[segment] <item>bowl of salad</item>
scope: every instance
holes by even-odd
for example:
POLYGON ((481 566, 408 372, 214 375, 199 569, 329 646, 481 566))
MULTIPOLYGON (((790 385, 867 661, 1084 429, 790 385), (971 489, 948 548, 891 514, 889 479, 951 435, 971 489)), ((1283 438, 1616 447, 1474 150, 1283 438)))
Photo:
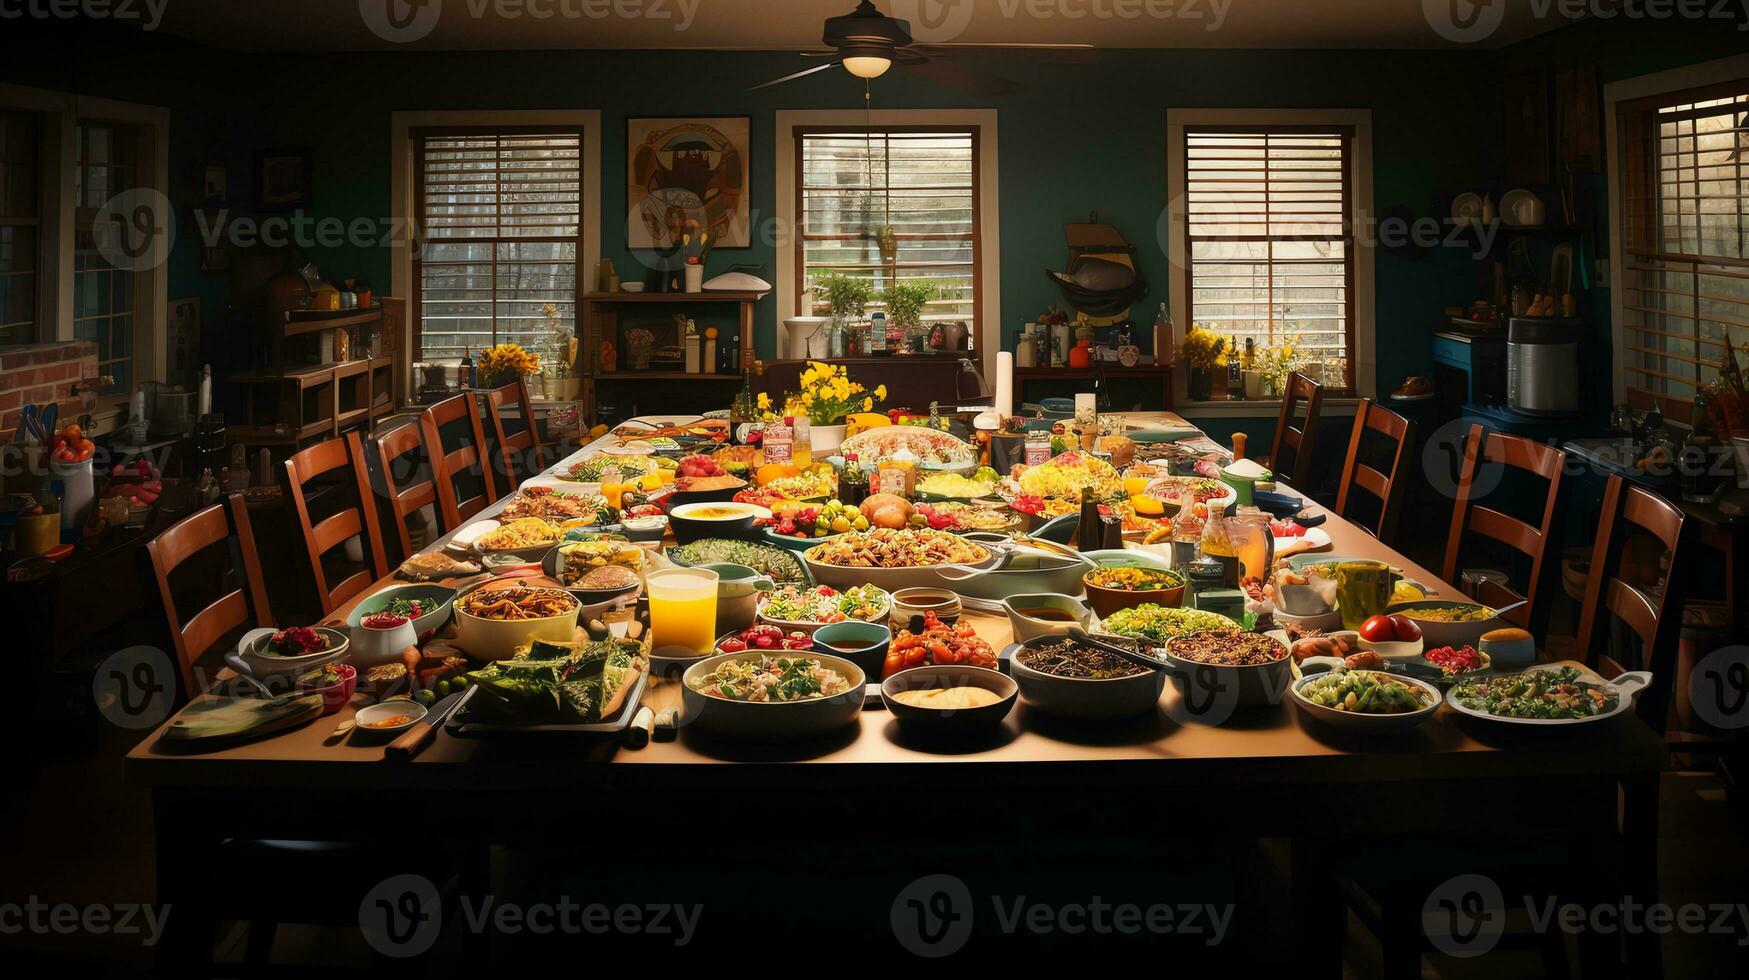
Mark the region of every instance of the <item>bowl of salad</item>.
POLYGON ((1083 576, 1083 584, 1090 604, 1099 616, 1108 617, 1119 611, 1150 603, 1166 607, 1177 607, 1182 603, 1185 579, 1176 570, 1135 565, 1113 565, 1088 570, 1083 576))
POLYGON ((849 621, 884 623, 891 607, 891 597, 887 592, 873 585, 862 585, 841 589, 825 585, 809 588, 786 586, 765 595, 756 610, 756 622, 777 626, 787 632, 797 631, 810 634, 824 625, 849 621))
POLYGON ((1595 722, 1616 716, 1632 707, 1634 697, 1651 683, 1652 675, 1644 671, 1626 672, 1609 681, 1577 664, 1549 664, 1510 674, 1486 675, 1458 680, 1446 693, 1446 703, 1462 714, 1501 723, 1546 727, 1595 722))
POLYGON ((862 711, 866 688, 866 673, 849 659, 814 651, 752 650, 709 656, 688 667, 682 676, 684 723, 718 735, 761 741, 779 741, 817 737, 854 724, 862 711))
POLYGON ((348 615, 346 624, 353 629, 361 628, 364 619, 385 612, 409 618, 417 634, 422 637, 442 627, 449 620, 456 594, 454 589, 430 584, 408 584, 388 587, 360 601, 348 615))
POLYGON ((1311 717, 1337 728, 1377 731, 1408 729, 1421 724, 1436 712, 1442 700, 1438 688, 1416 678, 1379 671, 1340 668, 1306 675, 1292 685, 1295 705, 1311 717))

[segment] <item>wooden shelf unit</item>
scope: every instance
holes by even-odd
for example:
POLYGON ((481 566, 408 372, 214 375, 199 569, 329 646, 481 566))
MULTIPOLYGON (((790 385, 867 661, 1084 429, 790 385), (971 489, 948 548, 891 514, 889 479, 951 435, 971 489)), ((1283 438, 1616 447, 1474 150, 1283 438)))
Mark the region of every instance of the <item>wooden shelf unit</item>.
POLYGON ((395 411, 393 388, 394 356, 384 354, 375 358, 291 368, 278 371, 253 372, 232 376, 231 382, 244 388, 242 424, 229 426, 228 438, 249 445, 301 446, 307 442, 337 436, 351 428, 368 424, 395 411), (378 390, 379 383, 389 387, 378 390))
POLYGON ((581 398, 584 419, 591 423, 595 421, 599 384, 640 381, 728 383, 738 381, 740 372, 750 368, 754 361, 753 306, 767 294, 755 292, 723 291, 695 293, 587 293, 582 298, 580 349, 581 398), (599 362, 600 344, 603 339, 612 339, 619 357, 626 356, 619 346, 619 327, 621 307, 663 306, 738 305, 739 363, 735 374, 671 371, 601 371, 599 362))

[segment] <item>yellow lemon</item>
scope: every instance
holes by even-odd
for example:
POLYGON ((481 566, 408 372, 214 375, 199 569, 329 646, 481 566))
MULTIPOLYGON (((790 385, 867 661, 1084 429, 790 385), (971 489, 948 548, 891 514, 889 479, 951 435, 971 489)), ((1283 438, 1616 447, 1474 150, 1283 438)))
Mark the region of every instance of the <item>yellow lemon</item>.
POLYGON ((1141 516, 1159 516, 1164 514, 1164 507, 1161 501, 1144 495, 1136 494, 1130 497, 1131 504, 1137 514, 1141 516))

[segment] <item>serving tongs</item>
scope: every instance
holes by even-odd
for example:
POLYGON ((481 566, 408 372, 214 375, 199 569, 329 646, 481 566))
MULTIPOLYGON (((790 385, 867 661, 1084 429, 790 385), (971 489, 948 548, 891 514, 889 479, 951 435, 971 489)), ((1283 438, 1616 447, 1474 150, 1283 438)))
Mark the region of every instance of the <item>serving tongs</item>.
POLYGON ((960 582, 988 572, 1001 570, 1018 555, 1029 553, 1070 558, 1072 564, 1083 564, 1090 568, 1100 567, 1096 561, 1073 549, 1055 542, 1018 535, 1005 540, 981 537, 978 532, 965 537, 998 556, 997 561, 987 566, 957 563, 934 566, 935 573, 945 582, 960 582))
MULTIPOLYGON (((1439 667, 1427 664, 1394 660, 1386 660, 1383 667, 1354 668, 1377 672, 1402 675, 1430 682, 1437 683, 1448 679, 1439 667)), ((1332 656, 1317 656, 1306 658, 1298 663, 1302 676, 1309 676, 1347 667, 1345 658, 1332 656)))
POLYGON ((1115 644, 1098 639, 1078 626, 1071 626, 1067 635, 1073 641, 1116 655, 1134 665, 1165 673, 1175 672, 1174 666, 1167 661, 1115 644))

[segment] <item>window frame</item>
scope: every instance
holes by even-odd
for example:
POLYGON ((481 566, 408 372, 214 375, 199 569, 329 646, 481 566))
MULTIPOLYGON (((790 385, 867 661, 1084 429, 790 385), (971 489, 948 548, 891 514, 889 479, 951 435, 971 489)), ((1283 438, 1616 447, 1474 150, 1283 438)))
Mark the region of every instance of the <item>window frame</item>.
MULTIPOLYGON (((580 151, 582 220, 580 226, 578 296, 590 293, 595 269, 601 255, 601 177, 602 173, 601 112, 594 109, 554 109, 550 110, 448 110, 392 112, 390 121, 391 157, 391 216, 397 227, 391 241, 391 289, 394 296, 408 298, 408 313, 402 331, 396 369, 403 381, 405 391, 416 391, 419 383, 413 376, 417 283, 414 273, 413 246, 418 234, 417 148, 412 131, 451 128, 577 128, 583 133, 580 151)), ((579 330, 582 313, 579 303, 579 330)))
POLYGON ((47 268, 52 254, 47 244, 54 218, 44 213, 49 199, 50 169, 43 164, 50 156, 53 125, 39 113, 23 107, 0 105, 0 110, 30 117, 33 129, 36 209, 35 217, 0 214, 0 227, 31 227, 35 244, 35 254, 31 273, 32 295, 28 337, 21 343, 32 344, 42 342, 50 308, 44 284, 53 280, 47 268))
MULTIPOLYGON (((1634 215, 1627 206, 1627 194, 1636 187, 1631 173, 1656 180, 1656 171, 1642 161, 1630 164, 1625 154, 1634 137, 1623 125, 1639 107, 1658 101, 1689 101, 1722 96, 1721 86, 1740 86, 1749 76, 1749 55, 1741 55, 1607 83, 1604 87, 1604 113, 1609 212, 1609 281, 1612 355, 1612 402, 1618 404, 1634 402, 1628 384, 1629 333, 1640 331, 1627 325, 1628 298, 1635 254, 1644 250, 1634 236, 1634 215)), ((1649 395, 1656 404, 1683 405, 1686 401, 1656 392, 1649 395)), ((1672 423, 1686 427, 1689 413, 1680 411, 1665 417, 1672 423)))
MULTIPOLYGON (((1374 396, 1377 390, 1375 252, 1372 236, 1358 234, 1370 214, 1373 195, 1372 150, 1372 113, 1370 109, 1187 108, 1167 110, 1167 189, 1166 242, 1171 273, 1167 301, 1173 322, 1174 344, 1181 342, 1190 324, 1190 274, 1187 199, 1187 156, 1186 131, 1232 130, 1326 131, 1338 129, 1349 133, 1344 215, 1350 249, 1346 280, 1352 390, 1325 399, 1325 406, 1346 406, 1374 396)), ((1217 406, 1223 415, 1264 417, 1279 413, 1280 400, 1214 400, 1186 405, 1217 406)), ((1182 361, 1173 366, 1175 389, 1187 391, 1188 371, 1182 361)))
MULTIPOLYGON (((127 382, 103 389, 106 396, 128 395, 146 378, 141 374, 149 340, 144 313, 156 299, 149 276, 128 269, 81 270, 78 266, 81 239, 88 234, 95 238, 94 224, 100 212, 80 196, 81 183, 92 166, 82 159, 87 147, 80 144, 95 126, 108 131, 110 157, 117 155, 117 135, 139 142, 128 151, 135 159, 129 164, 135 171, 132 187, 117 192, 111 182, 105 197, 149 187, 141 182, 141 171, 149 170, 148 162, 155 153, 153 129, 138 123, 81 112, 75 121, 73 166, 74 170, 74 260, 73 277, 75 306, 72 314, 75 340, 81 322, 104 320, 112 330, 117 317, 126 316, 130 322, 129 353, 125 358, 105 358, 101 343, 97 355, 97 367, 100 374, 121 359, 128 361, 129 375, 127 382), (110 277, 111 293, 110 312, 80 319, 77 308, 79 277, 89 272, 110 277), (125 313, 115 312, 114 305, 113 277, 119 274, 129 274, 131 283, 130 305, 125 313)), ((110 168, 112 180, 117 165, 113 162, 103 165, 110 168)))
MULTIPOLYGON (((514 126, 468 126, 414 127, 408 134, 412 142, 414 187, 412 225, 423 242, 426 199, 421 192, 425 158, 423 140, 430 137, 495 135, 506 136, 545 134, 575 134, 578 139, 579 220, 577 230, 573 306, 574 330, 580 330, 584 294, 589 292, 582 238, 586 234, 583 183, 589 163, 584 157, 586 135, 580 126, 563 125, 545 126, 518 125, 514 126)), ((411 287, 407 295, 410 336, 408 354, 416 361, 425 362, 422 346, 423 260, 418 249, 411 251, 411 287)), ((498 312, 496 269, 498 265, 497 246, 501 244, 563 244, 572 239, 556 236, 489 237, 441 239, 446 243, 491 243, 493 247, 494 286, 491 304, 493 328, 492 345, 504 343, 497 332, 498 312)))
POLYGON ((775 353, 783 354, 788 343, 781 326, 784 320, 797 316, 802 287, 798 257, 800 217, 799 144, 795 137, 796 128, 847 131, 872 127, 883 130, 911 127, 927 130, 976 129, 977 151, 975 210, 977 215, 975 321, 971 326, 982 349, 974 351, 984 377, 994 384, 998 352, 1004 348, 1001 309, 998 110, 992 109, 947 108, 943 109, 845 110, 779 110, 775 113, 774 160, 776 167, 776 220, 773 227, 777 272, 774 290, 777 300, 775 353))
MULTIPOLYGON (((973 293, 972 334, 973 353, 981 355, 985 344, 989 342, 982 329, 984 296, 986 288, 982 264, 983 243, 981 188, 982 145, 980 128, 976 125, 926 125, 864 126, 800 125, 792 127, 794 188, 793 213, 796 217, 793 251, 794 292, 805 292, 808 284, 802 279, 807 269, 805 254, 807 240, 803 220, 805 186, 800 176, 804 171, 805 137, 833 133, 849 133, 866 135, 901 133, 965 133, 969 136, 972 155, 971 181, 972 225, 971 235, 972 247, 971 272, 973 293)), ((887 188, 890 194, 890 176, 887 188)))

